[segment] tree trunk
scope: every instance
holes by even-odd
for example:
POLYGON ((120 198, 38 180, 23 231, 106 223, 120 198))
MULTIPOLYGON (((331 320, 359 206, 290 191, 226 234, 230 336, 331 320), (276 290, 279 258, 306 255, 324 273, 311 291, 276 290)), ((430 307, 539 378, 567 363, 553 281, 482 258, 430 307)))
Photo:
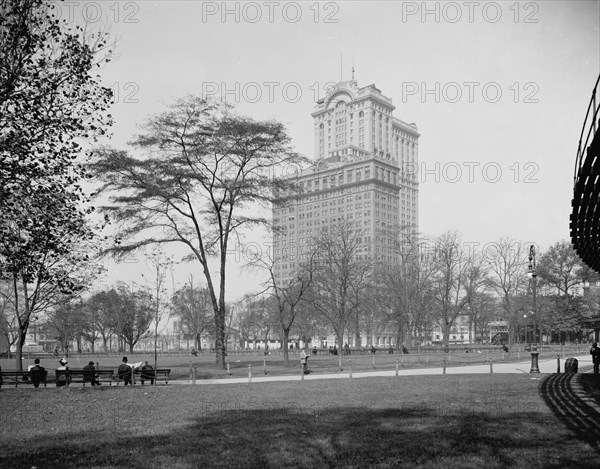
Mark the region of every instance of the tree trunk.
POLYGON ((25 285, 25 298, 26 320, 23 322, 21 321, 18 297, 18 278, 16 273, 13 273, 13 286, 15 302, 14 304, 15 308, 15 313, 17 316, 18 328, 18 337, 16 351, 16 371, 22 371, 22 349, 24 341, 26 337, 27 327, 26 327, 29 316, 27 309, 28 305, 27 291, 25 285))
POLYGON ((286 368, 287 367, 289 366, 289 337, 290 329, 288 328, 282 328, 283 336, 282 346, 283 348, 283 356, 286 368))
POLYGON ((219 366, 224 369, 226 368, 226 363, 225 361, 227 353, 226 351, 225 334, 225 312, 224 301, 219 308, 218 314, 215 315, 215 334, 216 362, 217 366, 219 366))
POLYGON ((155 325, 154 344, 154 374, 155 372, 154 380, 152 380, 152 384, 156 386, 156 370, 158 369, 157 364, 158 360, 157 355, 158 335, 157 329, 158 327, 158 323, 159 322, 155 321, 155 325))
MULTIPOLYGON (((469 319, 469 340, 468 338, 469 344, 473 344, 473 325, 474 323, 471 317, 469 319)), ((476 337, 476 334, 475 335, 476 337)))
POLYGON ((450 325, 448 322, 444 322, 443 327, 443 342, 444 350, 447 354, 449 351, 449 343, 450 325))
POLYGON ((19 338, 17 342, 16 353, 16 370, 20 372, 23 370, 22 365, 22 349, 26 334, 20 333, 19 334, 19 338))

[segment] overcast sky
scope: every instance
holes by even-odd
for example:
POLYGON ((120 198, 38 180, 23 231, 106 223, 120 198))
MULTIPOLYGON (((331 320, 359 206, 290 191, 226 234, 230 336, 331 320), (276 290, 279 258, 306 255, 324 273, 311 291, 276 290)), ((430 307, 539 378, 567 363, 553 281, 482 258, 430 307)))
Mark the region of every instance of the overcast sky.
MULTIPOLYGON (((396 105, 395 116, 419 128, 420 231, 433 238, 447 230, 459 230, 466 242, 484 244, 507 236, 543 247, 568 237, 574 163, 580 131, 594 84, 600 71, 599 1, 467 2, 339 1, 335 2, 227 2, 175 1, 103 2, 77 2, 61 6, 64 15, 95 20, 101 16, 118 38, 118 58, 101 72, 106 84, 113 85, 118 93, 112 112, 116 120, 111 144, 122 149, 144 117, 162 111, 171 100, 189 93, 212 93, 237 105, 239 112, 257 118, 275 118, 285 123, 299 152, 313 158, 313 112, 315 100, 324 96, 326 83, 350 79, 352 64, 359 87, 374 84, 396 105)), ((233 261, 228 298, 233 300, 258 284, 256 276, 240 275, 233 261)), ((147 269, 141 260, 111 269, 110 281, 119 278, 139 281, 138 273, 147 269)), ((185 281, 184 267, 178 268, 178 281, 185 281)))

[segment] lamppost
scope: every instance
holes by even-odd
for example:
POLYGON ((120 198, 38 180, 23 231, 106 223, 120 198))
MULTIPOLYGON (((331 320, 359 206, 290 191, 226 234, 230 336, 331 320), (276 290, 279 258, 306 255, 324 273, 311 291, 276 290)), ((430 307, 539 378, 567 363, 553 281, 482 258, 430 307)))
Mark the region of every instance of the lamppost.
POLYGON ((537 277, 535 255, 536 255, 534 245, 530 245, 529 258, 528 274, 532 280, 533 312, 533 342, 531 348, 531 366, 530 373, 540 373, 538 362, 538 357, 539 353, 537 350, 537 314, 536 306, 537 284, 537 277))

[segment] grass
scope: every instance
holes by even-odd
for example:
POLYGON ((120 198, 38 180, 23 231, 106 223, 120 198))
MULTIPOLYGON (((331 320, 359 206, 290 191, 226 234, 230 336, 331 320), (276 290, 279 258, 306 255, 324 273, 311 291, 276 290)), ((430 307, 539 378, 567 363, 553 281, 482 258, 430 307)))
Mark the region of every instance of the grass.
POLYGON ((0 390, 0 438, 2 445, 0 468, 74 468, 85 467, 172 468, 222 467, 293 468, 337 467, 354 468, 509 468, 594 468, 598 466, 600 433, 596 406, 600 404, 600 379, 593 375, 459 375, 305 381, 227 385, 176 385, 149 387, 54 388, 34 389, 27 387, 0 390))
MULTIPOLYGON (((196 379, 209 379, 229 377, 236 378, 248 377, 248 364, 252 369, 253 376, 275 375, 300 375, 299 352, 290 353, 290 366, 286 367, 282 356, 278 353, 265 356, 259 353, 252 355, 242 355, 231 353, 229 357, 229 375, 226 370, 216 368, 214 354, 201 354, 197 356, 159 356, 158 367, 171 369, 171 379, 190 379, 190 366, 196 368, 196 379)), ((396 354, 378 353, 373 356, 369 354, 341 356, 325 355, 310 356, 308 363, 312 373, 317 374, 336 373, 340 371, 339 359, 342 358, 342 368, 348 372, 351 359, 353 372, 380 370, 395 370, 397 360, 400 369, 431 367, 441 367, 443 358, 447 355, 441 353, 429 354, 396 354)), ((527 360, 530 355, 526 352, 505 354, 500 352, 492 353, 459 353, 448 354, 447 367, 486 363, 490 357, 496 363, 503 363, 527 360)), ((69 361, 70 368, 82 368, 91 360, 99 364, 101 369, 112 369, 116 370, 121 361, 121 357, 108 357, 104 355, 72 356, 69 361)), ((42 359, 42 364, 49 372, 48 376, 50 383, 54 378, 54 371, 58 365, 57 359, 42 359)), ((153 364, 153 355, 136 354, 129 357, 131 362, 148 361, 153 364)), ((1 359, 0 365, 4 371, 15 370, 15 359, 1 359)), ((540 352, 540 360, 555 359, 558 352, 540 352)), ((23 359, 24 370, 33 363, 33 359, 23 359)))

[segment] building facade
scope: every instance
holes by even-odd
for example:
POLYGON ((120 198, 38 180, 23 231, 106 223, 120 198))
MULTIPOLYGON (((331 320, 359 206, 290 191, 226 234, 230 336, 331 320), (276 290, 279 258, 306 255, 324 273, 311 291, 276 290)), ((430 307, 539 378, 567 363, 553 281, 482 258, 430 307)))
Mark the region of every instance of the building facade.
POLYGON ((418 232, 418 181, 417 177, 419 133, 414 123, 409 124, 393 116, 395 108, 391 99, 385 96, 373 85, 359 88, 355 80, 337 83, 324 98, 318 101, 312 116, 314 120, 314 164, 294 176, 301 193, 282 197, 273 205, 273 223, 274 239, 273 254, 275 273, 279 282, 284 282, 292 277, 297 266, 313 245, 314 239, 341 223, 350 226, 360 243, 359 258, 365 258, 384 265, 394 265, 399 261, 395 246, 401 231, 418 232))

